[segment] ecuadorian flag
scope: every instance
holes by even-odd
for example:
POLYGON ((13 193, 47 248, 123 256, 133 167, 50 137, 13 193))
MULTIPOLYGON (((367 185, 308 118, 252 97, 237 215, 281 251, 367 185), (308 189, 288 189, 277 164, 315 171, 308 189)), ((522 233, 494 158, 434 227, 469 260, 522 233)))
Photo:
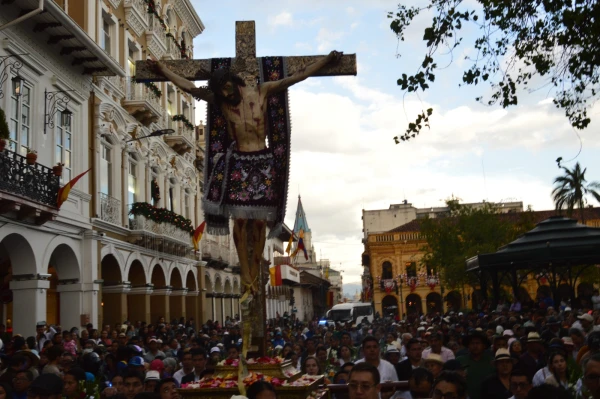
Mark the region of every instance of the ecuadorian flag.
POLYGON ((86 171, 78 175, 62 187, 59 189, 57 197, 57 208, 60 209, 60 208, 65 201, 66 201, 71 190, 74 187, 78 180, 91 170, 91 168, 86 171))

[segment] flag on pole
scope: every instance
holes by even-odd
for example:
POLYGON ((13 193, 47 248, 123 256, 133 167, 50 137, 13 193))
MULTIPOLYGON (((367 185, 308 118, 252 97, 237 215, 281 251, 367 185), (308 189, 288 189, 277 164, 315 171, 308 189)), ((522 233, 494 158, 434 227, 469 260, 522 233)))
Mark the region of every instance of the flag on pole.
POLYGON ((91 170, 91 168, 84 172, 83 172, 75 177, 59 189, 57 197, 57 208, 60 209, 60 208, 65 201, 66 201, 71 190, 74 187, 78 180, 91 170))
POLYGON ((271 286, 282 286, 281 267, 280 265, 275 265, 277 266, 272 267, 269 269, 271 286))
POLYGON ((199 247, 199 243, 202 237, 206 224, 205 220, 198 226, 194 232, 192 240, 193 242, 195 252, 196 251, 198 251, 199 247))
POLYGON ((303 251, 305 259, 308 260, 308 256, 307 251, 304 245, 303 238, 299 238, 298 241, 297 247, 294 252, 293 251, 292 257, 296 257, 297 253, 301 250, 303 251))
POLYGON ((287 247, 285 251, 288 255, 290 254, 292 247, 293 240, 294 236, 295 235, 291 234, 290 239, 289 239, 287 247))

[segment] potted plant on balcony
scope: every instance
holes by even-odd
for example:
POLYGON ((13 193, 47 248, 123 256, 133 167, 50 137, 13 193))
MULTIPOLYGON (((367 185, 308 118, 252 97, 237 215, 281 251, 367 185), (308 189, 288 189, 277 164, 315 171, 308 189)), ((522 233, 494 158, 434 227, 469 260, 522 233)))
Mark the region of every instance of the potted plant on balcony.
POLYGON ((36 163, 38 155, 37 156, 37 151, 27 148, 26 160, 27 164, 32 165, 33 165, 36 163))
POLYGON ((63 175, 62 174, 64 165, 65 164, 60 162, 56 164, 58 165, 53 166, 52 170, 54 175, 59 177, 63 175))
POLYGON ((4 151, 5 147, 6 147, 7 141, 9 138, 9 127, 7 123, 5 114, 4 110, 0 108, 0 152, 4 151))

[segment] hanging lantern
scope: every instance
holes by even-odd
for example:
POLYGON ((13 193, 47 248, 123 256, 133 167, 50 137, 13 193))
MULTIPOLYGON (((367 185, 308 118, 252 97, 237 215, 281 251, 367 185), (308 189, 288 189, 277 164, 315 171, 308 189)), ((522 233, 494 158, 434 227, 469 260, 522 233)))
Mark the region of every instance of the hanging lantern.
POLYGON ((66 109, 61 112, 61 126, 65 128, 70 128, 71 126, 71 122, 73 113, 66 108, 66 109))
POLYGON ((16 76, 12 78, 13 87, 14 95, 19 98, 22 94, 22 92, 24 81, 19 75, 16 75, 16 76))

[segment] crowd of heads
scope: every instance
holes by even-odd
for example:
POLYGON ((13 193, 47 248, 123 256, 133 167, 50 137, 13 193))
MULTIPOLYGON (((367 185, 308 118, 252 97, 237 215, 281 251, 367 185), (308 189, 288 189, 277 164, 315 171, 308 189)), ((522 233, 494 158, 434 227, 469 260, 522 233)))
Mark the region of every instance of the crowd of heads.
MULTIPOLYGON (((600 398, 600 309, 572 309, 566 306, 556 309, 551 306, 516 310, 500 305, 493 310, 416 314, 401 319, 396 315, 337 323, 302 322, 287 315, 268 321, 265 352, 270 356, 279 356, 306 375, 325 376, 325 383, 348 387, 335 393, 337 399, 356 399, 383 397, 454 399, 522 399, 546 396, 551 389, 560 393, 554 396, 600 398)), ((242 345, 241 324, 237 317, 228 317, 221 323, 209 320, 198 326, 191 320, 181 319, 168 322, 161 318, 152 324, 136 321, 96 328, 90 324, 80 329, 64 330, 59 326, 38 322, 36 335, 29 337, 9 333, 0 325, 1 352, 0 399, 11 396, 16 399, 34 396, 51 399, 62 397, 77 399, 85 387, 97 386, 104 397, 119 399, 178 399, 177 387, 212 376, 219 361, 239 359, 242 345)), ((262 382, 248 390, 248 398, 276 398, 276 391, 267 383, 262 382)))

